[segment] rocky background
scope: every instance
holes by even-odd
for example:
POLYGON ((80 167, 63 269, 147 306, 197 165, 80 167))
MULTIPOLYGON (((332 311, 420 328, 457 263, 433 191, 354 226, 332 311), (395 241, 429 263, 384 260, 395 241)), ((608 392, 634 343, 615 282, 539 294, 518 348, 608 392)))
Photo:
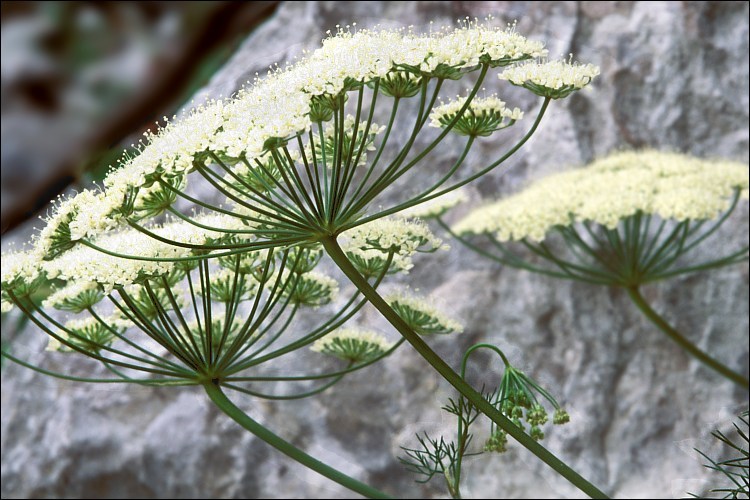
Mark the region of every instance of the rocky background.
MULTIPOLYGON (((510 173, 494 172, 472 187, 473 201, 455 216, 484 200, 515 191, 531 179, 588 161, 617 149, 650 147, 748 162, 748 2, 287 2, 249 37, 197 98, 230 94, 259 71, 317 46, 323 33, 337 24, 417 26, 491 14, 503 23, 518 19, 519 32, 547 42, 552 56, 574 53, 576 59, 601 65, 602 73, 592 90, 555 103, 535 136, 512 160, 510 173)), ((719 449, 709 434, 714 428, 730 429, 732 417, 748 407, 748 394, 700 366, 643 318, 620 290, 567 283, 496 266, 455 245, 449 252, 419 261, 408 280, 465 324, 464 334, 430 342, 455 367, 464 349, 477 341, 491 341, 505 349, 512 361, 557 395, 571 413, 571 424, 550 430, 544 444, 589 480, 614 497, 683 497, 688 492, 702 493, 716 476, 705 469, 693 446, 712 454, 719 449)), ((213 498, 347 498, 351 493, 276 453, 219 412, 199 390, 96 386, 63 382, 8 364, 2 370, 2 498, 213 498)), ((455 423, 438 409, 453 393, 407 345, 385 362, 349 377, 333 390, 311 400, 276 404, 234 397, 249 414, 320 459, 398 497, 427 498, 447 496, 439 479, 421 486, 398 463, 399 447, 414 445, 414 433, 423 430, 452 436, 455 423)), ((705 349, 740 372, 748 373, 748 265, 744 264, 651 286, 644 290, 656 309, 705 349)), ((581 493, 517 444, 508 453, 468 460, 464 497, 581 497, 581 493)), ((706 253, 747 245, 748 212, 746 203, 702 251, 706 253)), ((479 383, 496 376, 496 360, 478 355, 470 376, 479 383)), ((48 359, 45 366, 84 373, 93 368, 73 356, 48 359)), ((506 142, 484 141, 469 162, 497 156, 506 142)), ((41 338, 26 330, 14 349, 31 354, 41 338)), ((532 113, 537 101, 512 90, 506 100, 532 113)), ((387 333, 388 325, 372 310, 359 321, 387 333)), ((19 232, 2 240, 26 238, 19 232)))

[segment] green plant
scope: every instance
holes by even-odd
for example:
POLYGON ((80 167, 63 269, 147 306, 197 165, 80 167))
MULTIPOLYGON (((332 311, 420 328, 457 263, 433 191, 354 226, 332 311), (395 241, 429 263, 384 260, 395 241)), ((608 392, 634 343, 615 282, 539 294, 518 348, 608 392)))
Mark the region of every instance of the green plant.
MULTIPOLYGON (((427 482, 437 475, 442 475, 451 498, 461 498, 462 465, 464 457, 480 455, 485 452, 504 453, 507 449, 508 433, 491 421, 488 436, 482 448, 474 451, 469 451, 473 438, 470 428, 482 414, 475 405, 461 395, 455 400, 450 398, 448 403, 442 409, 457 418, 456 441, 446 441, 442 436, 438 439, 432 438, 425 431, 421 436, 417 434, 418 448, 410 448, 402 447, 406 454, 406 458, 400 458, 401 463, 414 473, 424 477, 419 483, 427 482)), ((524 430, 524 419, 529 428, 529 435, 536 440, 544 439, 542 428, 548 421, 548 413, 541 402, 547 401, 554 409, 552 424, 561 425, 569 422, 569 416, 553 397, 534 380, 524 373, 511 365, 503 352, 492 344, 475 344, 464 353, 461 365, 461 377, 465 379, 467 364, 471 353, 481 349, 487 349, 496 353, 504 362, 504 372, 499 386, 495 389, 487 392, 481 391, 485 400, 499 410, 519 428, 524 430)))
MULTIPOLYGON (((530 437, 446 364, 420 336, 453 331, 456 325, 413 298, 384 299, 376 288, 388 274, 409 269, 414 253, 436 251, 441 246, 424 224, 388 217, 448 193, 496 168, 526 143, 537 128, 550 103, 590 84, 599 68, 567 62, 536 62, 547 53, 541 43, 527 40, 510 27, 502 30, 468 20, 460 26, 421 35, 408 30, 341 30, 324 41, 322 48, 287 68, 276 68, 232 99, 210 102, 167 124, 139 145, 137 156, 127 157, 105 178, 103 191, 86 190, 58 204, 30 250, 3 256, 2 280, 4 304, 14 304, 63 348, 102 361, 116 378, 91 381, 136 383, 148 385, 202 385, 211 399, 235 421, 296 460, 364 495, 377 497, 385 495, 320 463, 248 418, 223 395, 222 387, 276 400, 309 396, 326 389, 347 373, 383 358, 406 340, 474 407, 587 494, 600 497, 605 495, 530 437), (473 145, 496 131, 513 126, 524 114, 494 96, 477 97, 488 74, 506 66, 499 76, 542 97, 536 116, 521 140, 474 173, 460 169, 473 145), (329 373, 266 377, 240 373, 309 345, 347 360, 347 368, 329 373), (299 333, 288 329, 300 308, 323 306, 334 299, 335 282, 313 270, 324 253, 358 289, 347 302, 299 333), (398 196, 403 186, 419 178, 432 153, 452 131, 465 138, 462 150, 436 181, 416 193, 398 196), (366 333, 336 332, 367 301, 377 308, 404 338, 392 347, 366 333), (256 390, 254 384, 270 380, 293 383, 325 379, 329 382, 291 394, 271 394, 256 390), (45 279, 63 280, 67 284, 40 304, 30 293, 45 279), (470 84, 464 97, 437 106, 440 97, 461 79, 470 84), (46 311, 53 306, 85 317, 84 322, 64 324, 46 311), (387 117, 384 126, 374 123, 377 110, 387 117)), ((30 367, 27 363, 6 353, 8 358, 30 367)))
POLYGON ((706 467, 718 472, 723 476, 722 480, 726 485, 722 487, 711 488, 709 492, 724 495, 718 498, 733 499, 750 498, 750 438, 748 434, 750 425, 747 410, 738 417, 743 427, 733 422, 733 435, 728 435, 718 430, 712 432, 712 436, 725 445, 734 456, 728 459, 717 461, 698 449, 695 450, 710 463, 706 467))
POLYGON ((550 176, 535 183, 521 193, 476 209, 451 228, 436 214, 439 224, 463 244, 477 253, 505 265, 556 278, 576 280, 593 285, 622 287, 641 312, 665 334, 702 363, 744 388, 748 388, 748 378, 707 354, 685 335, 672 326, 648 304, 641 291, 644 285, 678 276, 748 261, 748 245, 705 258, 697 264, 686 259, 721 228, 741 201, 748 199, 748 166, 735 162, 702 160, 678 154, 645 151, 619 153, 596 161, 588 167, 550 176), (488 241, 490 246, 481 246, 480 240, 488 241))

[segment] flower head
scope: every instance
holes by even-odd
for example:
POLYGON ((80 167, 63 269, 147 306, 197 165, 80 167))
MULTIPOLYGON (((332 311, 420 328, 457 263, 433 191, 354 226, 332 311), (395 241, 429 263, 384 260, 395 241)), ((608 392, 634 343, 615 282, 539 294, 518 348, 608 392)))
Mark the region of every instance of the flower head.
MULTIPOLYGON (((549 420, 547 409, 540 403, 546 400, 554 409, 553 424, 560 425, 567 423, 569 419, 567 412, 561 407, 550 393, 545 390, 534 380, 523 372, 512 366, 505 360, 505 371, 495 398, 496 404, 499 410, 519 427, 525 429, 524 419, 529 428, 529 435, 536 440, 542 440, 545 436, 542 428, 549 420)), ((496 436, 498 430, 492 425, 491 436, 485 446, 485 451, 494 451, 501 452, 505 451, 505 435, 496 436)))
POLYGON ((345 251, 346 255, 350 261, 358 271, 362 275, 369 278, 379 276, 383 274, 407 273, 413 266, 411 256, 398 254, 392 255, 389 262, 387 254, 380 250, 374 248, 364 249, 350 246, 346 246, 345 251))
POLYGON ((347 256, 360 273, 367 277, 379 276, 384 273, 389 274, 400 272, 408 272, 413 266, 411 257, 418 252, 432 252, 446 247, 429 229, 425 224, 418 220, 407 220, 402 217, 394 217, 375 220, 366 224, 361 225, 343 233, 342 247, 347 256))
MULTIPOLYGON (((342 135, 333 124, 351 92, 370 86, 386 96, 402 99, 419 95, 434 78, 458 79, 481 66, 499 67, 547 55, 542 43, 524 38, 511 26, 496 29, 488 22, 466 19, 457 26, 445 27, 421 34, 410 29, 339 29, 322 41, 322 47, 283 67, 276 66, 228 99, 209 100, 170 120, 166 118, 155 132, 147 132, 105 177, 103 192, 86 191, 59 204, 37 242, 47 259, 73 248, 78 241, 93 239, 135 219, 150 219, 171 208, 184 196, 189 174, 214 175, 232 196, 237 208, 227 213, 248 222, 245 212, 251 207, 277 223, 286 223, 301 233, 296 240, 303 241, 307 233, 299 225, 309 220, 295 210, 282 210, 294 190, 302 186, 294 171, 306 168, 329 169, 342 158, 357 165, 369 160, 366 153, 374 148, 375 137, 385 129, 368 121, 356 124, 354 117, 345 117, 342 135), (314 137, 318 126, 322 127, 322 137, 314 137), (299 154, 287 145, 299 146, 299 154), (221 173, 210 171, 220 165, 221 173), (325 165, 316 165, 326 156, 325 165)), ((506 109, 499 99, 492 97, 475 101, 454 130, 472 135, 486 135, 519 119, 520 111, 506 109)), ((329 177, 325 171, 323 183, 342 182, 340 171, 329 177)), ((445 121, 455 109, 455 102, 439 113, 445 121)), ((273 240, 279 232, 268 232, 263 236, 273 240)), ((352 182, 347 173, 342 185, 352 182)))
POLYGON ((486 452, 503 453, 507 450, 507 433, 501 429, 496 429, 490 436, 485 443, 485 444, 482 450, 486 452))
POLYGON ((282 292, 284 296, 289 297, 292 303, 310 307, 316 307, 327 304, 334 300, 338 294, 339 289, 338 282, 332 278, 324 274, 317 271, 311 271, 303 274, 291 273, 285 270, 283 278, 285 283, 282 292))
POLYGON ((417 333, 421 335, 443 334, 458 333, 463 332, 463 326, 456 321, 448 317, 430 303, 419 297, 403 291, 389 295, 384 298, 394 311, 417 333))
POLYGON ((495 233, 500 241, 527 239, 540 242, 550 229, 558 225, 570 225, 576 222, 591 221, 612 229, 623 219, 639 212, 679 221, 713 219, 728 208, 733 194, 740 190, 740 197, 747 197, 748 181, 748 166, 735 162, 702 160, 679 154, 651 151, 618 153, 594 162, 590 166, 553 175, 536 182, 520 193, 500 201, 479 208, 457 223, 453 230, 461 234, 495 233))
POLYGON ((93 306, 105 298, 98 283, 87 281, 74 281, 59 289, 58 289, 43 302, 43 307, 53 307, 57 309, 70 311, 75 313, 79 313, 93 306))
POLYGON ((22 295, 27 295, 35 290, 40 283, 42 278, 41 269, 41 254, 35 249, 33 250, 8 252, 2 256, 2 262, 0 266, 2 270, 1 282, 3 291, 13 290, 14 294, 22 295))
POLYGON ((13 310, 14 306, 14 305, 10 300, 10 299, 3 294, 2 298, 0 301, 0 312, 3 314, 7 313, 13 310))
MULTIPOLYGON (((113 253, 106 253, 88 246, 78 246, 60 255, 54 259, 44 262, 44 269, 51 278, 58 278, 70 281, 95 282, 103 286, 106 294, 115 287, 130 285, 151 277, 169 274, 176 267, 173 259, 188 258, 192 256, 190 248, 178 247, 164 243, 136 230, 122 230, 97 238, 94 243, 99 247, 113 253), (137 257, 135 258, 121 258, 118 254, 137 257), (164 260, 137 260, 138 257, 146 259, 166 259, 164 260)), ((192 229, 186 224, 181 226, 170 225, 154 229, 155 233, 160 233, 178 241, 204 241, 205 235, 192 229)))
POLYGON ((499 75, 500 79, 507 80, 514 84, 528 89, 540 96, 555 99, 565 98, 575 91, 581 89, 591 83, 594 78, 599 75, 599 67, 591 64, 580 64, 569 61, 553 61, 544 63, 530 62, 508 68, 499 75))
MULTIPOLYGON (((219 302, 226 303, 236 302, 252 298, 258 292, 259 284, 251 275, 242 273, 236 273, 231 269, 224 268, 215 272, 210 275, 210 296, 212 301, 215 300, 219 302)), ((198 292, 203 294, 203 291, 198 292)))
POLYGON ((446 248, 441 239, 437 238, 423 222, 418 220, 409 220, 399 217, 379 219, 363 224, 343 233, 343 236, 348 239, 344 244, 345 249, 355 248, 363 250, 373 249, 386 253, 392 251, 401 256, 411 256, 418 252, 431 252, 446 248))
MULTIPOLYGON (((118 335, 122 335, 132 324, 116 314, 101 320, 94 317, 88 317, 81 319, 73 319, 65 323, 66 331, 60 335, 66 342, 84 351, 97 353, 103 348, 111 345, 118 335)), ((66 352, 75 352, 74 348, 61 342, 51 336, 46 350, 66 352)))
POLYGON ((311 350, 325 354, 331 355, 353 363, 361 363, 369 361, 383 355, 395 345, 388 341, 381 335, 372 331, 349 328, 342 328, 319 339, 311 346, 311 350))
POLYGON ((508 109, 506 103, 495 96, 473 99, 464 112, 460 114, 465 105, 467 96, 456 99, 446 104, 442 103, 432 111, 430 126, 440 128, 448 126, 452 121, 457 120, 451 130, 461 135, 474 136, 489 136, 494 132, 510 126, 523 117, 523 112, 518 108, 508 109))

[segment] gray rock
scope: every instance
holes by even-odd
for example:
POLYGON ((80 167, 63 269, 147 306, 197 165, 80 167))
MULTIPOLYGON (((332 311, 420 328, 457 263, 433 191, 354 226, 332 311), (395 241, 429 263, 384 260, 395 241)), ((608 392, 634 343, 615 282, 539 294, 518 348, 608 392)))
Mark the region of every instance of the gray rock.
MULTIPOLYGON (((748 161, 748 3, 735 2, 289 2, 245 41, 231 60, 195 98, 228 95, 273 62, 288 59, 316 46, 324 30, 354 21, 360 26, 424 24, 492 13, 502 21, 517 19, 519 32, 547 41, 552 56, 574 52, 578 60, 600 64, 603 73, 592 90, 555 104, 534 138, 509 162, 510 173, 495 171, 471 187, 478 201, 516 190, 531 180, 622 148, 649 147, 748 161)), ((457 337, 431 340, 431 346, 455 367, 465 347, 482 340, 499 344, 514 362, 559 397, 571 413, 571 424, 550 430, 544 444, 593 483, 615 497, 682 497, 689 491, 700 493, 715 476, 705 469, 693 446, 710 453, 718 449, 708 433, 717 426, 727 430, 732 416, 747 408, 749 396, 690 358, 642 317, 621 291, 563 282, 496 266, 454 243, 450 252, 421 259, 408 279, 465 323, 466 331, 457 337)), ((4 367, 2 389, 2 496, 6 498, 233 497, 348 497, 351 493, 278 454, 223 415, 198 390, 92 386, 58 381, 12 366, 4 367)), ((398 464, 399 446, 414 445, 414 432, 452 435, 455 423, 438 409, 453 392, 408 345, 380 364, 351 376, 334 390, 306 401, 273 403, 232 396, 249 414, 318 458, 398 497, 445 497, 440 480, 421 486, 398 464)), ((744 264, 649 286, 644 290, 656 309, 710 353, 746 374, 748 370, 748 265, 744 264)), ((504 454, 467 460, 464 497, 582 497, 581 493, 519 445, 504 454)), ((748 211, 744 206, 703 252, 747 244, 748 211)), ((473 383, 498 381, 498 361, 479 354, 468 373, 473 383)), ((470 169, 503 150, 504 140, 482 142, 466 167, 470 169)), ((82 361, 57 357, 46 362, 93 374, 97 370, 82 361)), ((388 324, 373 310, 366 310, 359 322, 388 333, 388 324)), ((506 100, 533 113, 534 100, 512 88, 506 100)), ((39 346, 33 332, 24 332, 22 345, 39 346)), ((489 92, 501 85, 488 81, 489 92)))

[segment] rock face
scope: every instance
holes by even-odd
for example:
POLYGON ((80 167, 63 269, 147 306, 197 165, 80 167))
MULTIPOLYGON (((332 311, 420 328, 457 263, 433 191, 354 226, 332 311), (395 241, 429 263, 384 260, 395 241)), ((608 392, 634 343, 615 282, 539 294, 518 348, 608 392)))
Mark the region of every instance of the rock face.
MULTIPOLYGON (((519 33, 547 41, 551 56, 573 52, 578 60, 599 64, 603 72, 594 88, 554 105, 536 135, 513 159, 510 173, 494 172, 472 187, 473 204, 519 189, 527 180, 589 161, 618 148, 648 147, 748 161, 748 3, 736 2, 288 2, 250 37, 200 95, 227 95, 270 64, 314 48, 327 28, 356 21, 359 26, 441 23, 465 16, 493 15, 504 22, 517 19, 519 33)), ((689 491, 700 493, 712 477, 692 448, 717 451, 709 432, 717 426, 728 428, 730 418, 748 407, 748 395, 701 366, 647 322, 621 291, 558 281, 497 266, 454 244, 450 252, 420 260, 408 280, 464 322, 466 331, 458 337, 434 340, 431 345, 455 367, 466 346, 487 340, 503 347, 514 363, 542 382, 567 405, 572 423, 549 431, 544 444, 589 480, 614 497, 682 497, 689 491)), ((153 498, 349 497, 351 493, 283 457, 221 414, 199 390, 93 386, 59 381, 13 366, 4 366, 2 390, 2 497, 153 498)), ((452 437, 454 423, 438 410, 453 393, 408 346, 383 362, 356 374, 322 396, 287 404, 234 398, 250 415, 318 458, 398 497, 445 497, 440 479, 421 486, 398 464, 399 447, 413 445, 415 432, 426 430, 452 437)), ((655 308, 703 348, 739 371, 748 373, 748 265, 744 264, 648 286, 645 292, 655 308)), ((581 493, 517 444, 508 453, 468 460, 464 497, 581 497, 581 493)), ((748 211, 745 204, 703 252, 747 246, 748 211)), ((496 361, 479 356, 469 375, 480 382, 498 374, 496 361)), ((532 113, 535 100, 512 90, 506 100, 532 113)), ((482 158, 496 157, 504 144, 487 141, 478 148, 482 158)), ((375 329, 390 330, 373 309, 360 321, 375 329)), ((73 357, 58 362, 83 373, 88 365, 73 357)), ((25 331, 22 345, 35 345, 32 333, 25 331)))

